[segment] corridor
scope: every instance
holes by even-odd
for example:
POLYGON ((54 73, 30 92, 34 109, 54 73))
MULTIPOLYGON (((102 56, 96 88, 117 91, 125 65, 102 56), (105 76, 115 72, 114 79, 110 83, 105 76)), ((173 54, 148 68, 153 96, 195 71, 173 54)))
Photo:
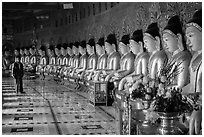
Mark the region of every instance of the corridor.
POLYGON ((84 135, 103 134, 101 135, 110 134, 117 134, 116 130, 115 111, 113 107, 104 107, 106 106, 95 107, 89 103, 87 93, 83 92, 72 91, 67 87, 57 84, 52 80, 39 81, 41 80, 24 80, 24 88, 25 94, 16 95, 15 91, 14 80, 10 78, 3 78, 2 85, 2 134, 5 135, 57 135, 84 135))

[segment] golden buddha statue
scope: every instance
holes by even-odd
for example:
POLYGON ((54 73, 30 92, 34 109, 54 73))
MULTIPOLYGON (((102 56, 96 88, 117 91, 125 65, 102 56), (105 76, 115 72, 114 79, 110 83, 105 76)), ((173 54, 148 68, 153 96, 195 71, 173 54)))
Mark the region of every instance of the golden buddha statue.
POLYGON ((91 38, 86 45, 88 54, 89 54, 88 61, 88 66, 86 70, 85 69, 84 73, 82 73, 80 77, 83 79, 83 78, 87 80, 90 80, 92 75, 92 71, 93 71, 96 69, 97 65, 98 55, 97 57, 95 45, 95 40, 92 38, 91 38))
POLYGON ((73 59, 74 60, 73 45, 73 43, 69 43, 68 48, 67 46, 67 51, 68 57, 69 55, 68 61, 65 67, 64 68, 62 74, 63 72, 62 76, 63 74, 63 78, 68 72, 68 68, 72 66, 73 66, 73 61, 74 63, 73 59))
POLYGON ((187 49, 183 31, 182 28, 182 23, 181 23, 178 15, 176 15, 169 19, 167 26, 164 28, 163 35, 163 39, 166 49, 171 53, 170 60, 171 61, 175 63, 173 69, 179 64, 181 64, 177 67, 180 68, 179 73, 175 78, 172 86, 177 88, 181 88, 188 84, 189 82, 189 68, 191 57, 192 57, 190 51, 187 49))
POLYGON ((70 57, 67 52, 67 48, 68 44, 66 43, 65 42, 62 46, 60 51, 62 56, 63 56, 62 59, 62 63, 61 67, 57 73, 60 75, 61 78, 63 75, 63 73, 65 69, 68 64, 69 60, 69 56, 70 57))
POLYGON ((124 35, 123 37, 122 35, 121 41, 119 43, 119 50, 122 56, 120 60, 120 69, 119 69, 116 71, 111 73, 107 76, 105 80, 108 81, 116 82, 115 83, 115 87, 118 87, 118 83, 120 80, 134 71, 134 61, 135 55, 131 52, 130 51, 129 44, 130 36, 128 35, 124 35))
POLYGON ((20 48, 20 53, 21 57, 20 61, 23 65, 25 61, 25 57, 24 48, 20 48))
POLYGON ((54 65, 55 63, 56 65, 56 56, 54 50, 54 46, 52 45, 50 45, 48 49, 48 50, 49 64, 46 66, 44 72, 45 70, 45 73, 49 74, 51 72, 52 68, 54 65))
POLYGON ((80 78, 80 74, 84 71, 86 70, 88 65, 87 66, 88 62, 87 64, 88 60, 88 56, 86 50, 86 41, 84 40, 80 42, 79 49, 79 53, 81 54, 80 59, 80 63, 79 67, 78 67, 74 69, 73 70, 71 75, 73 78, 73 76, 77 78, 80 78))
POLYGON ((183 87, 183 94, 194 94, 197 96, 198 94, 198 99, 196 104, 199 104, 200 106, 198 110, 195 109, 190 115, 189 119, 188 117, 189 133, 190 135, 197 134, 197 135, 202 134, 202 9, 201 9, 199 10, 198 10, 194 13, 193 18, 188 21, 186 26, 186 30, 187 44, 188 46, 194 53, 189 66, 190 74, 190 83, 183 87))
POLYGON ((108 55, 107 63, 107 67, 102 71, 98 74, 100 75, 99 77, 99 81, 105 81, 109 79, 107 79, 105 80, 106 77, 113 72, 114 72, 119 69, 120 65, 120 60, 121 56, 120 55, 118 51, 117 53, 117 42, 115 34, 109 34, 107 37, 107 38, 105 42, 105 49, 108 55))
POLYGON ((127 87, 128 88, 129 88, 128 86, 131 82, 131 85, 138 79, 142 76, 148 74, 148 65, 149 55, 144 46, 143 38, 143 34, 142 30, 136 30, 133 34, 130 40, 130 49, 136 56, 134 62, 134 69, 133 73, 130 74, 123 78, 119 83, 118 90, 120 90, 120 91, 124 89, 128 91, 127 87))
POLYGON ((56 63, 53 67, 52 71, 51 72, 56 76, 59 74, 57 72, 61 69, 62 61, 63 57, 61 53, 61 44, 59 44, 55 47, 56 59, 56 63))
POLYGON ((74 54, 73 60, 71 66, 70 66, 66 68, 66 73, 65 71, 66 75, 66 76, 70 76, 70 75, 73 70, 74 69, 78 67, 79 65, 79 57, 80 59, 78 47, 80 43, 79 42, 75 42, 73 45, 72 49, 74 54))
POLYGON ((105 45, 104 47, 105 43, 104 39, 103 37, 99 39, 96 45, 96 51, 99 57, 97 63, 98 61, 96 70, 94 70, 92 74, 93 74, 92 76, 92 80, 95 81, 99 81, 99 75, 102 71, 103 70, 107 67, 107 60, 108 56, 105 51, 105 45))

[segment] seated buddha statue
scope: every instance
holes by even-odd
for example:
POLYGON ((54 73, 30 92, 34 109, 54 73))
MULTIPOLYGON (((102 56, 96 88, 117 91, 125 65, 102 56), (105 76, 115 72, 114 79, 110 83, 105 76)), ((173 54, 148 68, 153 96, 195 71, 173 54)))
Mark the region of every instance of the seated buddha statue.
POLYGON ((61 44, 59 44, 55 47, 56 59, 56 63, 53 67, 52 71, 51 71, 54 75, 58 75, 58 73, 56 73, 60 70, 62 63, 62 61, 63 57, 61 53, 61 44))
POLYGON ((79 67, 79 62, 80 64, 79 59, 80 59, 79 50, 78 48, 80 43, 78 42, 74 42, 72 49, 74 54, 73 60, 71 66, 67 67, 67 69, 65 73, 66 73, 66 76, 70 77, 70 75, 74 68, 75 69, 79 67))
POLYGON ((44 79, 45 78, 44 73, 44 69, 48 64, 48 56, 46 54, 46 50, 45 46, 41 46, 39 50, 38 50, 40 57, 40 61, 36 68, 37 70, 36 71, 40 73, 41 77, 41 79, 44 79))
MULTIPOLYGON (((117 50, 117 42, 115 34, 109 34, 107 37, 106 41, 105 42, 105 49, 108 55, 107 61, 107 65, 105 69, 103 71, 99 72, 99 81, 105 81, 106 76, 107 76, 113 72, 114 72, 119 69, 120 65, 120 58, 121 58, 120 54, 117 50)), ((107 78, 106 80, 108 80, 107 78)))
POLYGON ((73 58, 74 60, 74 54, 72 49, 73 47, 73 43, 72 42, 68 44, 67 49, 67 51, 66 49, 69 59, 68 57, 68 61, 62 72, 62 75, 63 77, 67 74, 68 70, 69 67, 73 66, 73 61, 74 63, 73 58))
POLYGON ((119 83, 118 88, 118 90, 123 90, 123 89, 127 90, 129 82, 132 85, 138 79, 142 77, 140 76, 147 75, 148 71, 147 72, 148 65, 149 55, 144 46, 143 38, 143 34, 142 30, 136 30, 132 35, 131 39, 130 40, 130 49, 135 55, 136 56, 134 62, 134 69, 133 73, 130 74, 123 78, 122 79, 119 83))
POLYGON ((73 78, 73 76, 77 78, 81 78, 80 77, 81 72, 85 71, 87 69, 87 65, 88 55, 86 51, 86 41, 85 40, 81 41, 81 42, 79 46, 79 53, 81 54, 80 58, 80 62, 79 67, 78 67, 74 69, 73 70, 71 75, 73 78))
POLYGON ((62 62, 61 67, 58 71, 57 73, 60 75, 61 78, 63 76, 63 72, 66 67, 68 64, 69 60, 69 56, 67 52, 67 48, 68 44, 66 43, 65 42, 62 46, 60 51, 62 56, 62 62))
POLYGON ((107 81, 111 81, 115 83, 115 87, 118 87, 118 84, 121 79, 130 74, 134 71, 134 60, 135 56, 134 54, 130 52, 129 44, 130 36, 128 35, 123 35, 120 42, 119 43, 119 50, 122 56, 120 60, 120 68, 116 71, 111 73, 107 76, 105 80, 107 81))
POLYGON ((175 77, 174 81, 175 82, 171 85, 176 88, 181 88, 188 84, 189 82, 189 67, 192 56, 190 52, 187 48, 184 36, 182 24, 180 20, 178 15, 176 15, 169 19, 168 23, 164 29, 163 32, 163 38, 164 44, 166 48, 170 53, 171 54, 170 57, 169 61, 174 62, 173 70, 175 67, 179 68, 178 70, 179 72, 177 76, 175 77), (177 66, 178 65, 180 66, 177 66))
POLYGON ((30 60, 28 66, 28 68, 27 68, 30 73, 36 73, 37 59, 36 53, 35 52, 35 48, 34 47, 30 47, 29 49, 30 55, 30 60))
POLYGON ((51 72, 52 68, 54 65, 55 63, 56 65, 56 56, 54 50, 54 46, 52 45, 50 45, 48 49, 48 52, 49 64, 46 66, 44 71, 48 74, 51 72))
POLYGON ((189 67, 190 75, 190 83, 183 87, 183 94, 192 94, 198 95, 198 99, 195 103, 200 105, 199 109, 196 109, 191 113, 189 119, 188 117, 189 134, 191 135, 195 134, 197 135, 201 135, 202 133, 202 9, 196 11, 191 19, 187 22, 186 26, 186 30, 187 44, 189 47, 194 53, 191 60, 189 67))
POLYGON ((25 59, 24 48, 22 48, 24 47, 20 48, 20 53, 21 57, 20 61, 23 65, 25 61, 25 59))
POLYGON ((82 73, 80 77, 86 79, 86 80, 90 80, 90 79, 92 75, 92 71, 94 71, 96 69, 97 65, 98 55, 97 57, 95 45, 95 40, 92 38, 91 38, 86 45, 87 51, 89 55, 88 60, 88 66, 86 70, 82 72, 85 72, 83 73, 82 73))
MULTIPOLYGON (((8 48, 7 48, 2 52, 4 53, 2 57, 2 69, 4 72, 2 73, 6 73, 9 74, 10 72, 8 71, 10 71, 12 67, 12 63, 14 62, 13 57, 12 57, 10 52, 8 48)), ((19 55, 19 52, 18 53, 19 55)))
POLYGON ((93 71, 93 73, 92 80, 95 81, 99 81, 99 75, 101 72, 101 71, 105 69, 107 65, 107 60, 108 56, 105 51, 105 46, 104 48, 105 42, 103 37, 99 39, 96 45, 96 51, 99 57, 97 63, 98 61, 96 70, 93 71))
POLYGON ((28 71, 28 67, 30 63, 30 56, 29 47, 26 47, 24 50, 25 56, 24 65, 24 69, 25 67, 26 71, 28 71))

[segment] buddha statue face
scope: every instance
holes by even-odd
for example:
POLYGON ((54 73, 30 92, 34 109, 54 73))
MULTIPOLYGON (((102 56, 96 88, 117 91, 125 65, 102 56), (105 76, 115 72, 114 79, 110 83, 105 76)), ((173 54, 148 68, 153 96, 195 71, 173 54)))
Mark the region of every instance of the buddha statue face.
POLYGON ((197 28, 193 26, 190 26, 186 28, 186 29, 187 45, 194 51, 198 51, 202 50, 202 32, 197 29, 197 28))
POLYGON ((48 50, 48 55, 51 56, 52 54, 52 52, 49 48, 48 50))
POLYGON ((107 42, 105 42, 105 49, 108 54, 109 54, 114 51, 113 45, 112 45, 107 42))
POLYGON ((22 49, 20 49, 20 54, 23 55, 24 55, 24 50, 22 49))
POLYGON ((141 45, 140 44, 133 40, 128 41, 130 42, 130 50, 136 55, 139 53, 141 48, 140 49, 141 45))
POLYGON ((4 53, 4 54, 7 58, 10 54, 8 50, 7 49, 4 53))
POLYGON ((156 39, 154 39, 151 37, 147 35, 144 35, 143 39, 144 43, 144 47, 149 51, 147 52, 152 52, 156 50, 157 50, 156 47, 156 39))
POLYGON ((172 53, 173 52, 177 50, 178 48, 178 37, 177 39, 176 35, 171 35, 171 34, 166 32, 166 33, 163 34, 164 47, 170 52, 172 53))
POLYGON ((67 53, 67 50, 63 47, 61 49, 61 53, 64 57, 67 53))
POLYGON ((124 54, 128 52, 129 50, 128 45, 130 44, 126 45, 122 42, 119 42, 119 52, 120 50, 121 54, 124 54))
POLYGON ((73 52, 71 48, 69 47, 67 47, 67 51, 68 55, 72 56, 73 54, 73 52))
POLYGON ((14 51, 14 55, 17 56, 19 55, 19 52, 16 48, 14 51))
POLYGON ((24 53, 27 55, 29 55, 29 53, 28 49, 24 49, 24 53))
POLYGON ((60 49, 56 48, 55 49, 55 54, 58 56, 62 55, 61 54, 61 53, 60 49))
POLYGON ((82 56, 84 54, 84 50, 80 45, 79 47, 79 52, 82 56))
POLYGON ((75 55, 78 55, 79 52, 77 47, 73 46, 72 50, 75 55))
POLYGON ((43 52, 40 48, 38 51, 40 56, 43 56, 43 52))
POLYGON ((31 55, 35 55, 33 54, 35 53, 33 48, 30 48, 29 51, 31 55))
POLYGON ((85 46, 87 47, 87 51, 89 55, 93 54, 93 48, 88 44, 85 46))
POLYGON ((98 44, 96 44, 96 51, 98 55, 102 55, 103 53, 103 47, 102 47, 98 44))

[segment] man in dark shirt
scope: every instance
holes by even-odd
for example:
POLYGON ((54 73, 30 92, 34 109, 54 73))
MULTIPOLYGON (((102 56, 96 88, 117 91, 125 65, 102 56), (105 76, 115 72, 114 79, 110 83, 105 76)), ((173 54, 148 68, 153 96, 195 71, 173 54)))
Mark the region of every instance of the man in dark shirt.
POLYGON ((17 93, 21 92, 19 93, 26 93, 24 92, 23 91, 23 86, 22 79, 24 74, 23 65, 20 61, 20 56, 16 56, 15 61, 14 65, 13 63, 12 74, 15 79, 16 79, 17 89, 17 93))

